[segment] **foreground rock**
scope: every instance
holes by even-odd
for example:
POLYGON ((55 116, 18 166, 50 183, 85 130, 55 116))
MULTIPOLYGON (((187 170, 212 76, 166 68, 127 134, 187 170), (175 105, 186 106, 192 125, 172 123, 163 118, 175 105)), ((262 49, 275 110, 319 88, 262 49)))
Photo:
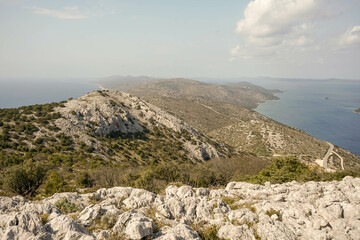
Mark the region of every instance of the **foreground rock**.
POLYGON ((0 239, 107 239, 112 237, 116 239, 201 239, 201 236, 217 235, 220 239, 319 239, 360 239, 360 178, 345 177, 343 181, 298 183, 294 182, 272 185, 268 183, 264 186, 239 182, 229 183, 225 189, 210 190, 203 188, 192 188, 188 186, 168 186, 165 195, 156 195, 144 190, 125 187, 119 187, 108 189, 100 189, 96 192, 87 194, 67 193, 57 194, 41 201, 31 202, 19 197, 8 198, 0 196, 0 239), (55 206, 58 201, 64 202, 64 198, 69 206, 66 210, 72 209, 73 213, 66 214, 55 206))

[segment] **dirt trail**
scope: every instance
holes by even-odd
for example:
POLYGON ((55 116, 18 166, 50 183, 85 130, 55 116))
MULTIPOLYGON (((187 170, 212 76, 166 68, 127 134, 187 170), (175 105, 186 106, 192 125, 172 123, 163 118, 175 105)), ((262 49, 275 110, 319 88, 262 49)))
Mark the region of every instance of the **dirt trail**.
POLYGON ((328 143, 330 147, 329 148, 323 159, 323 167, 325 171, 328 171, 327 167, 328 163, 328 160, 331 155, 334 154, 339 157, 339 158, 341 162, 341 169, 344 170, 344 161, 342 157, 336 152, 334 150, 334 145, 331 143, 327 142, 327 145, 328 143))

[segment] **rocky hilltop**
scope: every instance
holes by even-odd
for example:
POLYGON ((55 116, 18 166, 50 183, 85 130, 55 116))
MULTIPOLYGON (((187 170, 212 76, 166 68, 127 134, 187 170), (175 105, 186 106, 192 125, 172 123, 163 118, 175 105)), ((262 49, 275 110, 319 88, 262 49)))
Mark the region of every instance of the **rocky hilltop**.
POLYGON ((92 193, 79 194, 75 193, 58 193, 48 198, 36 201, 29 201, 19 196, 10 198, 6 197, 0 197, 0 239, 7 239, 192 239, 266 239, 270 240, 289 239, 359 239, 360 233, 360 178, 345 177, 342 181, 299 183, 295 181, 283 184, 273 184, 258 185, 240 182, 232 182, 222 189, 193 188, 189 186, 167 186, 165 193, 156 195, 145 190, 126 187, 104 188, 92 193))
POLYGON ((99 147, 100 144, 96 136, 103 136, 111 134, 118 134, 125 135, 143 133, 146 127, 151 129, 155 128, 164 128, 177 133, 185 132, 188 136, 179 140, 188 152, 190 157, 202 160, 207 160, 215 157, 219 157, 220 153, 212 145, 208 143, 206 137, 183 121, 153 105, 144 101, 137 97, 129 94, 115 91, 96 91, 79 98, 68 101, 61 107, 55 108, 55 112, 60 113, 62 117, 55 120, 55 124, 63 132, 75 139, 76 141, 80 140, 88 145, 99 147), (188 139, 194 139, 192 142, 188 139))

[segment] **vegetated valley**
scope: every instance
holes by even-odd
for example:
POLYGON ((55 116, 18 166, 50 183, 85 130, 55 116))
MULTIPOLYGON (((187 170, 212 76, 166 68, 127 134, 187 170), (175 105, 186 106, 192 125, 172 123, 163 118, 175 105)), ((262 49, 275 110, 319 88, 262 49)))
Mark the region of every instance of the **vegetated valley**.
MULTIPOLYGON (((4 196, 20 195, 33 200, 45 200, 65 212, 77 214, 74 218, 89 204, 96 204, 108 198, 101 188, 124 187, 119 193, 123 200, 131 195, 131 191, 123 192, 128 187, 150 190, 137 196, 148 196, 152 199, 158 194, 171 195, 169 185, 181 186, 188 185, 187 191, 200 191, 196 196, 210 196, 208 190, 195 190, 204 187, 212 188, 225 187, 229 182, 240 181, 259 184, 284 183, 295 180, 300 182, 341 180, 345 176, 359 177, 360 158, 344 149, 335 146, 331 152, 332 156, 324 160, 330 144, 311 136, 300 130, 283 125, 252 110, 259 102, 278 99, 274 95, 278 90, 268 90, 246 83, 223 86, 182 79, 161 80, 141 79, 131 86, 119 84, 112 77, 111 82, 112 89, 126 88, 127 93, 114 90, 95 91, 79 98, 55 103, 0 110, 0 193, 4 196), (74 192, 89 193, 89 199, 72 201, 77 195, 53 195, 60 192, 74 192), (318 160, 328 161, 326 170, 318 160)), ((181 231, 202 239, 217 239, 219 228, 212 224, 199 225, 198 221, 193 220, 193 229, 181 231)), ((88 228, 81 232, 88 236, 93 231, 115 228, 115 220, 107 219, 99 212, 99 217, 80 223, 88 228)), ((244 206, 251 211, 253 203, 241 202, 242 197, 232 195, 226 196, 218 195, 214 192, 209 199, 218 199, 212 204, 219 207, 244 206)), ((249 239, 259 238, 266 233, 257 233, 254 226, 259 216, 247 221, 249 239)), ((151 222, 151 234, 141 233, 137 239, 155 234, 161 227, 159 222, 156 230, 151 222)), ((120 239, 125 236, 115 236, 111 230, 98 237, 120 239)), ((265 209, 265 215, 281 217, 280 211, 265 209)), ((129 208, 143 207, 154 200, 136 206, 131 202, 123 203, 129 208)), ((131 212, 129 218, 145 218, 138 212, 131 212)), ((170 210, 170 215, 163 215, 175 221, 177 213, 170 210)), ((256 191, 258 185, 246 185, 256 191)), ((159 210, 152 210, 153 220, 159 210)), ((43 216, 45 225, 49 216, 43 216)), ((226 230, 222 238, 228 238, 226 230)), ((21 209, 23 204, 16 203, 21 209)))

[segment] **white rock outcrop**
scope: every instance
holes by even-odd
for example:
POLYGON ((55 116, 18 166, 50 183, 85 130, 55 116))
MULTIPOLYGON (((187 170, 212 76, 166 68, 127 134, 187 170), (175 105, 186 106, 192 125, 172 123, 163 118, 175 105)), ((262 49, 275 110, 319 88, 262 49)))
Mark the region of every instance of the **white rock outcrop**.
POLYGON ((360 178, 345 177, 342 181, 299 183, 295 181, 283 184, 270 184, 260 185, 237 182, 229 183, 225 189, 219 189, 193 188, 189 186, 169 186, 166 190, 164 195, 156 195, 145 190, 126 187, 117 187, 109 189, 100 189, 96 192, 84 194, 72 193, 63 193, 38 201, 32 202, 20 197, 0 197, 0 239, 107 239, 111 237, 117 237, 123 239, 198 239, 207 234, 217 235, 220 239, 266 239, 270 240, 287 239, 360 239, 360 178), (76 204, 78 209, 76 213, 66 214, 53 205, 64 198, 68 199, 67 203, 76 204))
POLYGON ((95 91, 77 99, 69 100, 64 107, 58 107, 54 110, 63 116, 55 121, 55 125, 65 134, 72 137, 74 141, 80 141, 90 146, 99 147, 99 142, 94 135, 102 136, 113 133, 129 134, 142 132, 144 129, 144 124, 148 126, 163 126, 175 132, 186 132, 193 140, 182 139, 184 147, 189 153, 190 157, 202 160, 207 160, 219 156, 220 154, 215 147, 208 143, 207 138, 198 131, 179 119, 155 106, 127 93, 112 91, 95 91))

